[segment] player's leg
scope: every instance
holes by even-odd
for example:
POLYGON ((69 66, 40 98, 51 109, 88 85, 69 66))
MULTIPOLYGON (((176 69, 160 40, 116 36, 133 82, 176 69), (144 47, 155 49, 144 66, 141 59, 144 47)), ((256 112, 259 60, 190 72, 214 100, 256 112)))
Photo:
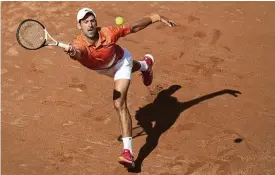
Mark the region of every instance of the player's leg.
POLYGON ((126 79, 120 79, 115 81, 113 96, 113 98, 114 106, 118 114, 119 118, 121 132, 122 136, 123 144, 123 151, 119 157, 118 161, 122 164, 127 167, 134 167, 134 161, 132 147, 132 121, 127 105, 127 97, 128 89, 130 84, 130 80, 126 79))
MULTIPOLYGON (((133 60, 133 64, 132 73, 137 72, 135 71, 140 71, 141 69, 141 62, 136 60, 133 60)), ((143 64, 143 66, 144 66, 144 65, 143 64)))
POLYGON ((114 84, 113 98, 114 106, 119 116, 119 118, 121 129, 120 127, 121 131, 122 137, 131 137, 132 125, 131 119, 127 106, 127 94, 130 83, 130 80, 126 79, 119 79, 121 80, 116 80, 114 84))
MULTIPOLYGON (((127 97, 128 89, 130 84, 130 80, 125 79, 115 80, 114 87, 113 98, 114 106, 119 116, 120 127, 122 136, 123 138, 128 137, 132 137, 132 122, 130 114, 128 110, 127 103, 127 97)), ((129 149, 132 153, 132 148, 130 147, 126 148, 129 149)), ((126 147, 127 147, 127 145, 123 146, 126 147)))
POLYGON ((114 106, 119 116, 120 127, 121 131, 122 137, 132 137, 132 133, 131 135, 132 129, 132 122, 127 106, 127 95, 130 84, 130 80, 124 79, 120 80, 116 80, 115 82, 113 96, 114 106))
POLYGON ((130 114, 127 105, 127 95, 130 84, 133 64, 133 60, 130 53, 126 51, 125 50, 123 58, 119 61, 115 68, 116 70, 114 74, 114 87, 113 98, 114 106, 118 114, 119 118, 121 132, 122 136, 123 144, 123 151, 119 157, 119 163, 120 163, 127 167, 133 167, 134 165, 134 160, 132 148, 132 122, 130 114))

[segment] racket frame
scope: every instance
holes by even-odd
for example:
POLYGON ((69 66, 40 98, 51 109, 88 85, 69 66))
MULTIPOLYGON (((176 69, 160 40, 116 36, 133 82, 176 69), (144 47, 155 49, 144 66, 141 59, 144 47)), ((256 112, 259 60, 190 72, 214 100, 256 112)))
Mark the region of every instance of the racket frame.
POLYGON ((38 21, 33 19, 26 19, 22 21, 19 25, 17 29, 16 36, 16 38, 19 44, 24 48, 30 50, 37 50, 45 46, 58 46, 65 49, 69 48, 69 45, 65 44, 61 42, 56 41, 49 33, 44 25, 38 21), (28 21, 33 21, 39 24, 43 28, 45 36, 44 38, 44 42, 39 47, 35 48, 30 48, 26 47, 22 44, 20 40, 19 33, 20 30, 22 25, 26 22, 28 21), (48 39, 49 38, 54 42, 52 43, 47 43, 48 39))

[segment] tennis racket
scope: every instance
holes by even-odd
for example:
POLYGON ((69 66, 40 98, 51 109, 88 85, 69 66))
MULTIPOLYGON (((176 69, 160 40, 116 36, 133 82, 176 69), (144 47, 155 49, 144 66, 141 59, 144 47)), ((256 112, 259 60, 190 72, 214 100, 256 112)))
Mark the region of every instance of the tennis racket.
POLYGON ((16 34, 16 37, 19 44, 24 48, 30 50, 36 50, 46 46, 58 46, 60 47, 68 50, 69 46, 68 44, 65 44, 57 41, 52 37, 50 35, 43 24, 36 20, 30 19, 26 19, 19 24, 16 34))

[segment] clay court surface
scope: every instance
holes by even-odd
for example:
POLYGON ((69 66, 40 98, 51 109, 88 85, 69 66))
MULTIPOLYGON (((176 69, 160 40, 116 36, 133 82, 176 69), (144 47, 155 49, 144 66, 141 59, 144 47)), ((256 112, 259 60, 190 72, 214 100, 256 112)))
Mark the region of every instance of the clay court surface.
POLYGON ((275 81, 274 77, 275 59, 275 2, 125 2, 1 2, 1 17, 1 57, 2 61, 1 78, 2 91, 1 108, 2 155, 1 166, 3 175, 109 175, 124 174, 157 175, 275 175, 275 81), (129 172, 117 163, 117 159, 122 149, 122 142, 118 141, 119 133, 118 117, 112 103, 113 80, 87 69, 69 58, 60 48, 52 47, 29 52, 18 45, 15 35, 18 24, 26 18, 36 19, 44 23, 53 37, 66 43, 70 42, 80 33, 76 28, 76 12, 83 7, 90 7, 96 11, 99 26, 114 25, 115 16, 123 16, 127 25, 153 12, 157 12, 176 21, 179 25, 175 28, 170 28, 160 23, 155 24, 138 33, 120 39, 118 43, 132 52, 133 56, 140 61, 145 53, 154 54, 156 62, 154 69, 154 83, 148 88, 143 85, 139 73, 134 74, 129 92, 128 101, 129 109, 133 119, 134 133, 133 147, 137 168, 129 172))

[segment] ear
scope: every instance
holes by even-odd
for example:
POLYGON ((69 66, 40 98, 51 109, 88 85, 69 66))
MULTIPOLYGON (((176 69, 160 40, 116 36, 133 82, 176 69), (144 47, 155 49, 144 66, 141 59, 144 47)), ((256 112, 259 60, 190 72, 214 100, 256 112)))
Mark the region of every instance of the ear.
POLYGON ((81 30, 81 26, 80 23, 81 22, 77 23, 77 27, 80 31, 81 30))

